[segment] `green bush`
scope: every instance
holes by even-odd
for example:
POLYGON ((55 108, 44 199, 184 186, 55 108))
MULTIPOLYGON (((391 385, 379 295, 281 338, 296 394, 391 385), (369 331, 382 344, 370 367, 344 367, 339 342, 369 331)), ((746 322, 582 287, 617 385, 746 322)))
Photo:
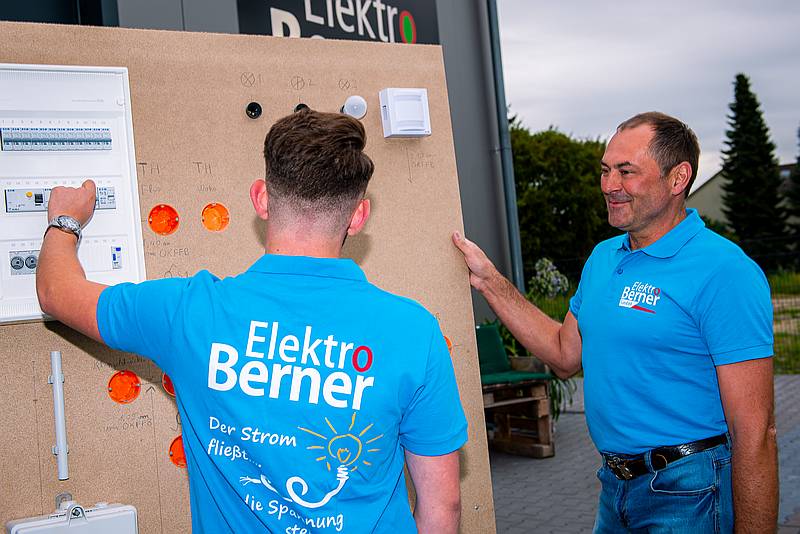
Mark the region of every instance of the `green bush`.
POLYGON ((768 281, 773 295, 796 295, 800 294, 800 273, 792 271, 781 271, 768 275, 768 281))
POLYGON ((775 374, 800 374, 800 334, 782 333, 775 334, 774 359, 774 370, 775 374))

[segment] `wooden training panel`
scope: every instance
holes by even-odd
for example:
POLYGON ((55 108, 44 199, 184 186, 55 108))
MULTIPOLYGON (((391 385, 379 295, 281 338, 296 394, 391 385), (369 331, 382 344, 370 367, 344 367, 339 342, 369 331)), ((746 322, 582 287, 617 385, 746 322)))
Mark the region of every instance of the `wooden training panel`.
MULTIPOLYGON (((469 422, 469 441, 462 453, 462 532, 494 533, 494 515, 470 291, 466 268, 450 241, 451 231, 463 231, 458 184, 441 47, 373 43, 12 23, 0 23, 0 62, 59 65, 123 66, 129 69, 147 278, 190 275, 203 268, 223 277, 241 272, 263 253, 263 228, 249 204, 248 189, 253 179, 263 176, 262 140, 271 124, 302 102, 320 111, 338 111, 347 96, 359 93, 370 107, 363 120, 368 136, 367 151, 377 166, 368 191, 374 211, 363 234, 349 240, 344 252, 363 267, 371 281, 389 290, 418 300, 438 317, 444 333, 453 341, 453 358, 462 400, 469 422), (428 92, 433 134, 422 139, 383 139, 377 94, 385 87, 425 87, 428 92), (180 229, 165 238, 154 233, 146 222, 151 209, 163 203, 180 213, 180 229), (228 212, 205 213, 213 225, 228 224, 222 232, 211 232, 203 226, 203 209, 213 203, 222 204, 228 212), (244 111, 251 101, 260 102, 264 113, 253 121, 244 111)), ((0 371, 0 521, 52 512, 55 495, 68 490, 84 506, 103 500, 137 506, 141 533, 190 531, 187 474, 171 462, 168 450, 181 429, 174 398, 164 391, 161 371, 145 359, 105 348, 55 322, 0 326, 0 355, 6 363, 0 371), (69 446, 70 480, 58 482, 51 446, 55 443, 49 355, 53 349, 62 351, 69 446), (129 404, 114 403, 107 393, 110 378, 121 369, 135 372, 142 380, 139 395, 129 404)), ((115 383, 115 394, 125 395, 125 378, 115 383)))

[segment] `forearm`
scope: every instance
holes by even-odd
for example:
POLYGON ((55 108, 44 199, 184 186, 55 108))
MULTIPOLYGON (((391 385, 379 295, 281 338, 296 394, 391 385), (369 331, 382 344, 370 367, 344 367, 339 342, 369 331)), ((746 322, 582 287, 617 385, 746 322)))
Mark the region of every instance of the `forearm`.
POLYGON ((732 462, 732 470, 735 528, 736 534, 742 534, 775 532, 777 523, 778 503, 778 475, 777 446, 774 426, 759 435, 733 437, 732 462))
POLYGON ((88 281, 77 256, 77 237, 54 228, 45 234, 41 250, 37 269, 36 284, 37 293, 42 311, 69 326, 97 340, 102 341, 96 325, 95 317, 97 300, 105 286, 88 281))
POLYGON ((85 279, 85 273, 77 257, 77 239, 74 235, 55 229, 51 229, 45 234, 39 257, 36 280, 37 292, 43 311, 50 313, 53 305, 61 296, 58 288, 66 283, 70 283, 75 280, 85 279))
POLYGON ((580 369, 580 356, 572 353, 562 341, 561 336, 562 324, 552 319, 525 298, 508 279, 498 273, 488 279, 478 288, 500 320, 526 349, 549 366, 561 377, 569 377, 580 369))
POLYGON ((437 508, 427 507, 426 503, 422 503, 418 501, 414 511, 414 517, 419 534, 454 534, 458 532, 460 520, 460 504, 456 503, 448 507, 441 507, 437 508))

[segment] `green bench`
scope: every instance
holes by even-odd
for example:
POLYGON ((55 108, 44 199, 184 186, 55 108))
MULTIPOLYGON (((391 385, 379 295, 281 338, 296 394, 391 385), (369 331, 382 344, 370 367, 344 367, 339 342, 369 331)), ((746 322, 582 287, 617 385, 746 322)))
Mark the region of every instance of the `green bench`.
POLYGON ((549 380, 552 376, 548 373, 536 373, 513 370, 510 363, 503 344, 498 325, 493 323, 476 326, 476 332, 481 381, 482 386, 487 386, 499 384, 516 384, 527 381, 536 380, 549 380))
POLYGON ((476 326, 476 331, 483 399, 490 445, 494 450, 538 458, 554 456, 554 445, 550 413, 548 385, 553 376, 549 373, 539 373, 513 370, 504 346, 498 325, 493 323, 476 326))

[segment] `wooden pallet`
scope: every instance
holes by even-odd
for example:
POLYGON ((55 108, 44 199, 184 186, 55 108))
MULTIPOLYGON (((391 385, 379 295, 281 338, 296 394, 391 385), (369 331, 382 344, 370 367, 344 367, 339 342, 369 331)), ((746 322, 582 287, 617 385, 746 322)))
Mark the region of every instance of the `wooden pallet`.
POLYGON ((547 382, 533 381, 528 383, 511 384, 501 384, 484 387, 484 405, 487 423, 495 428, 489 435, 489 444, 494 450, 537 458, 552 457, 555 451, 554 446, 547 382))
POLYGON ((498 384, 483 386, 483 403, 485 409, 508 405, 529 403, 539 400, 548 398, 547 382, 539 380, 532 380, 511 384, 498 384))

